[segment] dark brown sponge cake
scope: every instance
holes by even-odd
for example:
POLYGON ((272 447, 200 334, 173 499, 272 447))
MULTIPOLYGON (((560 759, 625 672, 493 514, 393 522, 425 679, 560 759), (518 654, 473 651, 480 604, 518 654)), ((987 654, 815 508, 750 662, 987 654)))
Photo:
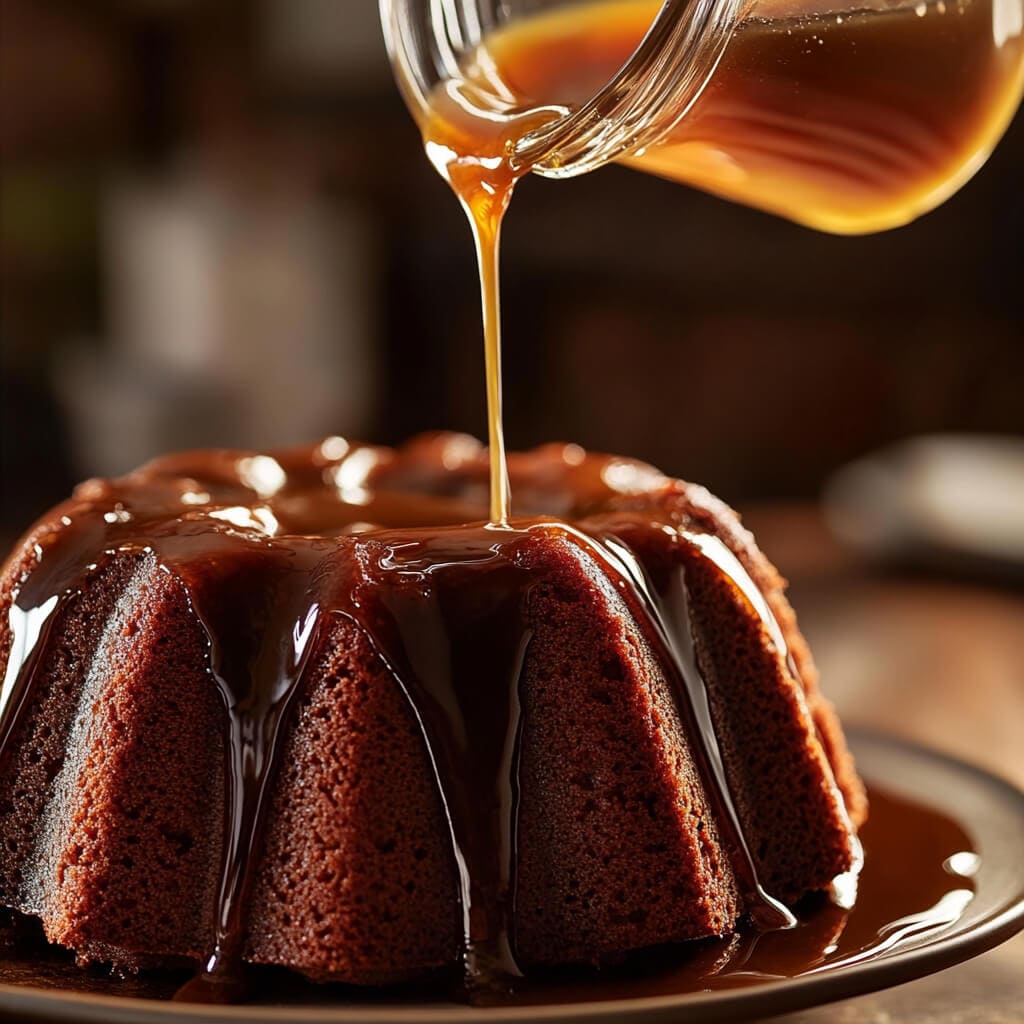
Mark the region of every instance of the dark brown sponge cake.
POLYGON ((463 435, 429 435, 394 451, 330 439, 309 448, 272 453, 210 451, 164 457, 117 481, 90 481, 34 527, 7 561, 0 583, 0 756, 0 904, 41 918, 48 937, 89 960, 131 968, 188 960, 216 979, 244 960, 287 966, 315 979, 380 985, 463 962, 471 978, 514 974, 541 965, 604 961, 645 945, 729 933, 745 913, 763 920, 857 866, 856 829, 867 813, 863 791, 776 573, 731 511, 700 488, 672 480, 640 463, 555 444, 510 458, 516 518, 505 528, 485 525, 487 453, 463 435))

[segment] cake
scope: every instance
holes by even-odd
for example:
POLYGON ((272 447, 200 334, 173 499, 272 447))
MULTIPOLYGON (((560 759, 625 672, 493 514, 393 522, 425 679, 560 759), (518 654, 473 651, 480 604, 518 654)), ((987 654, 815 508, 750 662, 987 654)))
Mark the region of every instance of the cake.
POLYGON ((707 492, 635 461, 554 444, 510 457, 515 517, 505 526, 487 525, 487 451, 463 435, 434 434, 392 450, 330 438, 314 446, 271 453, 203 451, 161 457, 119 480, 89 480, 29 531, 0 574, 0 905, 40 918, 48 940, 123 970, 192 962, 207 985, 232 978, 243 962, 284 966, 315 980, 378 985, 461 967, 471 985, 499 984, 549 964, 605 964, 641 947, 731 933, 747 919, 769 928, 791 923, 787 907, 858 869, 857 829, 867 813, 864 793, 776 572, 731 510, 707 492))

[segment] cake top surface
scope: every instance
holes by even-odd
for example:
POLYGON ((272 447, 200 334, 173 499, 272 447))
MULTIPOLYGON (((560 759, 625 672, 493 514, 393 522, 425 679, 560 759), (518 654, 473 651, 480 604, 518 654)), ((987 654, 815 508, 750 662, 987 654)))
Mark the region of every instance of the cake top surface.
MULTIPOLYGON (((72 519, 100 512, 110 524, 126 525, 136 519, 153 527, 204 523, 214 529, 247 529, 272 537, 356 535, 397 528, 431 528, 484 522, 488 506, 488 450, 466 434, 436 433, 422 435, 395 449, 331 437, 312 445, 267 452, 220 449, 198 450, 163 456, 118 479, 87 481, 77 488, 72 499, 51 514, 72 519)), ((613 499, 665 492, 674 482, 653 467, 633 459, 589 453, 575 444, 551 444, 508 457, 515 498, 514 513, 518 518, 543 517, 573 520, 597 512, 613 499)))
POLYGON ((290 579, 290 587, 306 590, 306 577, 351 579, 356 572, 368 585, 394 586, 415 575, 461 572, 482 580, 485 568, 520 557, 521 549, 541 547, 583 573, 614 579, 617 588, 645 588, 654 551, 682 542, 697 547, 742 594, 769 627, 781 651, 785 645, 761 591, 778 579, 733 511, 701 487, 670 478, 650 465, 631 458, 588 452, 576 444, 552 443, 508 456, 514 516, 501 527, 488 523, 489 451, 468 434, 437 432, 417 436, 395 449, 332 436, 313 444, 269 451, 202 449, 162 455, 120 478, 86 480, 66 501, 42 516, 11 555, 1 575, 13 584, 15 606, 30 610, 81 589, 82 580, 116 554, 150 555, 188 589, 196 592, 220 575, 244 573, 254 579, 290 579), (638 543, 649 550, 640 565, 633 549, 638 543))

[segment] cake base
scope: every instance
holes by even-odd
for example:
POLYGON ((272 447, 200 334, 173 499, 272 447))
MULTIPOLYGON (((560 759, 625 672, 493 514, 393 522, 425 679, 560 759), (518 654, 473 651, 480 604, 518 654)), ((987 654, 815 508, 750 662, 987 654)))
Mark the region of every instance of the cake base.
MULTIPOLYGON (((565 1007, 646 1020, 739 1021, 802 1008, 906 982, 972 957, 1008 938, 1024 925, 1024 792, 965 764, 892 739, 853 731, 850 743, 869 787, 873 814, 861 833, 868 854, 856 905, 848 912, 820 899, 799 907, 799 928, 765 934, 742 932, 733 938, 662 947, 635 954, 618 966, 596 973, 557 971, 532 981, 510 997, 501 1019, 537 1023, 563 1019, 565 1007)), ((0 956, 0 1010, 28 1018, 125 1021, 227 1020, 232 1010, 168 1002, 190 972, 160 971, 121 980, 76 968, 71 957, 41 943, 33 925, 23 921, 0 956)), ((376 991, 307 984, 286 971, 266 969, 254 971, 252 1001, 246 1006, 246 1019, 267 1024, 301 1019, 348 1024, 356 1022, 487 1021, 492 1010, 450 1003, 445 977, 427 986, 376 991)))

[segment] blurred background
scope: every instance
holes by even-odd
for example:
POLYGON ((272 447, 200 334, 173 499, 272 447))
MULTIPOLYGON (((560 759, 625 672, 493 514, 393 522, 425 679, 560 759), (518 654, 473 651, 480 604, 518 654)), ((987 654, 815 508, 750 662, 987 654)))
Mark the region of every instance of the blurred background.
MULTIPOLYGON (((473 253, 461 210, 428 163, 389 73, 372 0, 0 0, 0 540, 3 546, 82 477, 123 472, 159 452, 191 445, 277 446, 336 432, 389 443, 430 427, 485 433, 481 331, 473 253)), ((848 724, 867 724, 961 755, 1024 784, 1024 214, 1024 115, 1019 114, 991 161, 953 200, 909 227, 873 238, 832 238, 618 167, 571 182, 523 181, 504 230, 506 436, 516 449, 559 438, 647 459, 672 473, 705 483, 739 508, 785 575, 828 688, 848 724)), ((945 1022, 1016 1020, 1023 995, 1024 936, 997 953, 911 986, 854 1001, 843 1021, 945 1022)))
MULTIPOLYGON (((0 204, 3 532, 9 536, 86 475, 120 473, 162 450, 198 445, 277 446, 336 432, 390 442, 427 427, 485 432, 482 350, 472 251, 463 215, 428 163, 387 69, 374 0, 93 0, 0 0, 0 204)), ((831 238, 625 169, 611 168, 570 183, 524 181, 508 220, 504 255, 507 437, 514 448, 557 438, 634 455, 709 486, 734 502, 815 495, 833 468, 886 442, 926 431, 1024 433, 1024 118, 1020 115, 987 167, 951 202, 907 229, 867 238, 831 238)))

